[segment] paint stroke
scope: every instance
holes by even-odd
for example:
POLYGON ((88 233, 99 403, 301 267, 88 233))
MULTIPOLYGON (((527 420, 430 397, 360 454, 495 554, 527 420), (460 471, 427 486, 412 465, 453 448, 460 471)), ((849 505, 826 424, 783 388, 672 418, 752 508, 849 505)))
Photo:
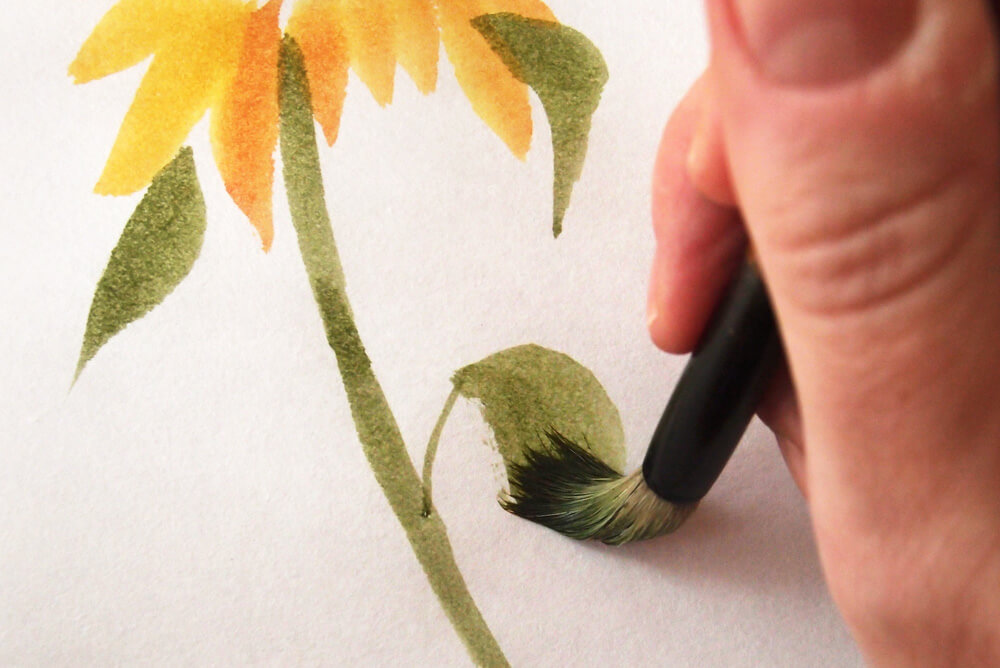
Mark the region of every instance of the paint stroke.
POLYGON ((457 371, 452 378, 453 386, 431 435, 425 454, 423 477, 426 512, 433 508, 432 491, 433 466, 444 426, 459 396, 478 402, 484 419, 490 427, 503 462, 509 484, 514 476, 514 469, 525 466, 531 454, 550 450, 553 437, 574 441, 619 474, 623 473, 627 455, 623 429, 619 412, 593 373, 567 355, 535 344, 527 344, 501 351, 457 371))
POLYGON ((165 299, 189 273, 200 253, 206 227, 206 207, 197 177, 192 149, 184 147, 174 159, 155 176, 150 186, 126 225, 97 286, 90 310, 74 380, 105 343, 132 322, 142 317, 165 299))
POLYGON ((471 23, 485 38, 514 75, 533 89, 541 101, 548 117, 551 128, 554 157, 553 216, 553 235, 559 237, 574 185, 581 177, 586 155, 592 116, 598 107, 603 89, 608 79, 608 72, 604 59, 595 45, 581 33, 558 23, 524 17, 509 13, 496 13, 475 18, 471 23))
POLYGON ((511 463, 525 464, 525 451, 545 447, 546 434, 554 432, 579 444, 619 473, 623 473, 626 461, 625 437, 619 412, 593 373, 565 354, 532 343, 501 351, 456 371, 451 382, 463 397, 479 401, 484 418, 492 430, 509 476, 511 463))
POLYGON ((465 1, 441 0, 436 4, 443 45, 454 68, 456 78, 474 110, 518 158, 524 159, 530 147, 533 130, 528 87, 511 73, 509 68, 472 24, 475 18, 491 11, 513 12, 533 18, 554 21, 555 17, 546 5, 536 0, 508 0, 501 2, 479 0, 465 1))
POLYGON ((251 14, 247 24, 239 61, 231 84, 225 88, 211 115, 211 130, 212 146, 218 168, 230 196, 257 230, 263 249, 269 251, 273 238, 273 213, 272 209, 274 168, 273 154, 277 145, 278 91, 278 63, 281 32, 279 26, 280 0, 271 0, 251 14))
POLYGON ((470 594, 454 558, 445 526, 438 513, 424 514, 423 487, 359 335, 346 294, 344 276, 326 208, 308 82, 302 53, 293 38, 285 37, 282 49, 280 98, 281 104, 280 142, 286 188, 300 249, 331 349, 335 354, 361 445, 372 470, 444 610, 477 666, 507 666, 507 661, 470 594))
POLYGON ((453 387, 433 429, 426 448, 422 477, 424 492, 424 514, 428 515, 433 512, 432 488, 433 468, 444 427, 456 402, 460 395, 458 388, 453 387))

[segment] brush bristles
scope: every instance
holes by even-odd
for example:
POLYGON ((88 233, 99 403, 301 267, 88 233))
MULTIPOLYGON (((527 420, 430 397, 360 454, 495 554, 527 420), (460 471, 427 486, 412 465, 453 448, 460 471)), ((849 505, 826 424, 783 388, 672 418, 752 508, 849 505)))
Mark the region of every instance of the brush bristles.
POLYGON ((698 503, 676 504, 663 500, 647 486, 640 470, 625 477, 587 450, 554 431, 546 434, 548 444, 543 442, 537 449, 526 449, 523 463, 513 462, 508 465, 509 492, 501 493, 500 503, 504 509, 516 515, 545 526, 574 539, 592 539, 615 545, 648 539, 671 532, 678 528, 694 510, 698 503))

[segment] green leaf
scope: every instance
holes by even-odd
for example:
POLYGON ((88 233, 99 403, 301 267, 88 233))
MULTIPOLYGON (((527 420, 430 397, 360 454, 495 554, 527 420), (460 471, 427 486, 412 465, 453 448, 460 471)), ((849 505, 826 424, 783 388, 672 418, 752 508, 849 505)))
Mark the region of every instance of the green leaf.
POLYGON ((623 429, 618 411, 594 375, 567 355, 533 344, 506 349, 459 370, 451 381, 462 396, 480 401, 484 418, 492 429, 506 467, 512 462, 524 463, 523 452, 527 449, 537 449, 549 432, 557 432, 594 454, 618 472, 624 472, 626 457, 623 429))
POLYGON ((471 22, 501 58, 514 76, 532 88, 542 102, 551 127, 554 156, 554 182, 553 233, 558 238, 575 183, 580 178, 585 160, 592 116, 598 106, 603 88, 608 79, 607 67, 599 49, 586 37, 577 31, 558 23, 532 19, 509 13, 498 13, 479 16, 471 22))
POLYGON ((79 376, 85 366, 108 340, 132 322, 142 317, 164 300, 189 272, 200 253, 206 225, 205 205, 196 174, 192 149, 184 147, 174 160, 157 174, 126 226, 98 284, 91 307, 75 377, 79 376))

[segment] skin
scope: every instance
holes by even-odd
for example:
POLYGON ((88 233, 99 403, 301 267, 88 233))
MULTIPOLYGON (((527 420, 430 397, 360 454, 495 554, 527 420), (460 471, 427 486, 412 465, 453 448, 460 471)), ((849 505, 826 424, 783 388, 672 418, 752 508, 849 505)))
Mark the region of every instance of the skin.
POLYGON ((750 239, 771 293, 789 360, 760 409, 810 507, 818 549, 831 594, 866 656, 874 665, 1000 666, 1000 303, 1000 120, 997 47, 987 7, 982 0, 887 0, 879 4, 845 0, 707 0, 712 46, 711 64, 674 113, 665 130, 655 170, 652 211, 657 243, 649 297, 649 329, 655 344, 672 353, 690 352, 750 239))

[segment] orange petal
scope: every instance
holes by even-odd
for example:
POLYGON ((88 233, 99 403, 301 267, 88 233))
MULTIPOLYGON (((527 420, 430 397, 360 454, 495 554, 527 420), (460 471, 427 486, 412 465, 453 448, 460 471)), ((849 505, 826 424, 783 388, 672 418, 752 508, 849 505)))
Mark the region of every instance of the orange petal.
POLYGON ((395 18, 385 0, 341 0, 343 27, 351 66, 369 89, 377 102, 383 106, 392 101, 396 61, 395 18))
POLYGON ((554 21, 555 17, 547 6, 537 0, 438 0, 437 5, 442 39, 458 80, 476 112, 505 143, 516 156, 523 159, 530 147, 532 132, 531 112, 527 86, 513 77, 506 66, 481 35, 470 23, 472 19, 487 13, 510 12, 530 18, 554 21))
POLYGON ((337 139, 348 79, 349 60, 346 40, 341 27, 341 9, 339 0, 300 0, 296 3, 286 31, 297 41, 303 53, 309 82, 315 116, 322 128, 328 144, 332 146, 337 139))
POLYGON ((212 142, 217 165, 230 195, 257 230, 265 250, 269 250, 273 237, 273 219, 272 202, 274 171, 273 155, 278 135, 278 64, 280 43, 279 14, 282 0, 270 0, 266 5, 252 13, 248 21, 238 66, 234 77, 212 114, 212 142))
POLYGON ((419 90, 425 94, 434 91, 438 74, 439 36, 435 12, 430 0, 390 0, 390 13, 398 18, 396 25, 396 51, 399 63, 410 75, 419 90))

